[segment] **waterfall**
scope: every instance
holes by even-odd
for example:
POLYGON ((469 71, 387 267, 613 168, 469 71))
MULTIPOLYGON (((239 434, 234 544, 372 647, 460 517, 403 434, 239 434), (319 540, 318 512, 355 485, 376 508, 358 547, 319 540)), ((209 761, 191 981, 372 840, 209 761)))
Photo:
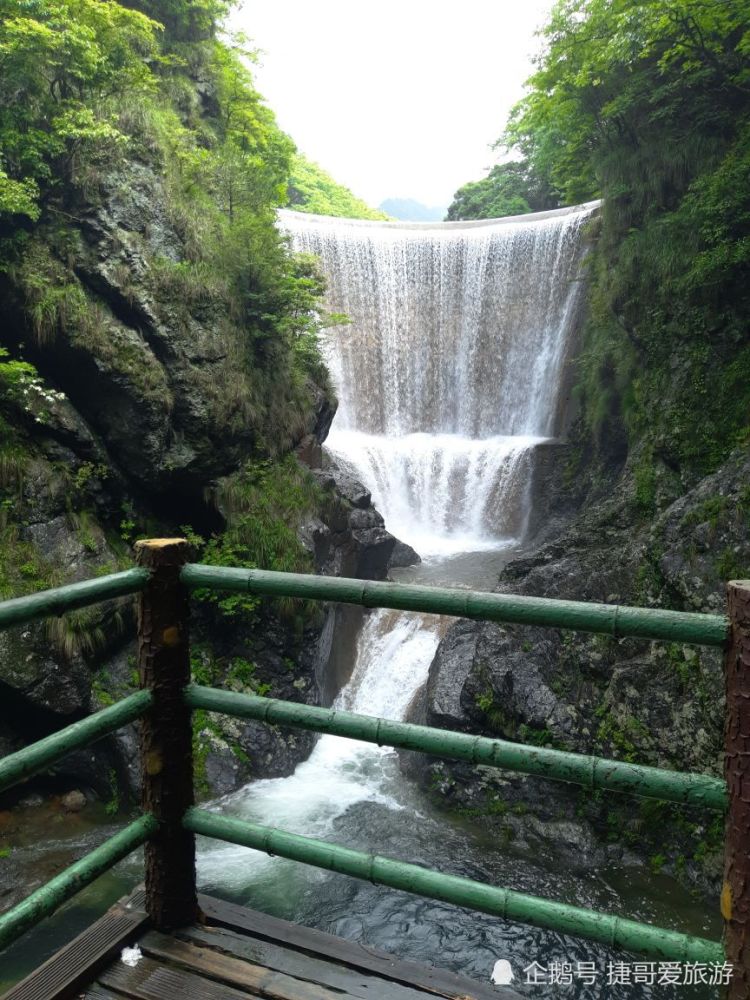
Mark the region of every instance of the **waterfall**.
POLYGON ((372 492, 390 530, 428 556, 481 548, 523 537, 533 446, 558 432, 563 368, 575 319, 582 248, 581 229, 594 206, 478 223, 413 224, 364 222, 281 212, 281 225, 290 235, 294 249, 318 255, 328 284, 327 305, 331 312, 347 314, 351 323, 327 329, 322 348, 336 384, 340 405, 327 446, 332 454, 352 468, 372 492))
MULTIPOLYGON (((328 283, 327 305, 331 312, 346 313, 352 322, 327 329, 323 347, 341 402, 325 447, 367 485, 390 530, 417 549, 425 560, 412 575, 429 583, 491 587, 498 568, 524 534, 535 444, 558 433, 563 368, 574 326, 583 228, 592 206, 580 209, 485 223, 426 225, 382 224, 281 213, 280 222, 297 250, 318 254, 328 283)), ((223 811, 297 832, 404 858, 422 857, 428 840, 439 850, 455 833, 428 817, 427 805, 403 779, 394 751, 325 734, 291 777, 253 782, 220 803, 223 811), (385 811, 384 825, 372 828, 373 809, 385 811)), ((379 610, 367 615, 359 637, 350 681, 336 698, 336 707, 401 720, 424 682, 447 621, 434 616, 379 610)), ((335 892, 326 898, 327 876, 237 847, 215 844, 201 847, 200 879, 211 888, 236 893, 329 929, 347 928, 350 903, 335 892), (320 902, 328 897, 326 917, 320 902)), ((367 935, 389 946, 388 930, 403 904, 396 895, 368 920, 367 935)))

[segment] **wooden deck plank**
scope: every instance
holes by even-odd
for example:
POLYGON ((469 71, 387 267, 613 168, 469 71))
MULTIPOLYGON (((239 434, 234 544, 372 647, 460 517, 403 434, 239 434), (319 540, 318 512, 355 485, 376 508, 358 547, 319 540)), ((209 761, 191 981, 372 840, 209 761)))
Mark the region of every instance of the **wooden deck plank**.
POLYGON ((238 959, 219 952, 152 931, 145 935, 139 943, 144 954, 171 966, 175 965, 188 971, 227 985, 258 992, 271 1000, 358 1000, 349 991, 334 991, 310 981, 308 977, 292 977, 245 960, 238 959))
POLYGON ((177 1000, 181 998, 192 1000, 246 1000, 250 997, 260 997, 259 992, 227 986, 188 972, 163 965, 145 956, 135 967, 130 967, 121 962, 114 963, 99 976, 99 983, 132 1000, 177 1000))
POLYGON ((311 955, 330 959, 341 965, 370 972, 392 981, 445 998, 479 1000, 520 1000, 519 994, 511 988, 489 986, 471 979, 435 967, 397 958, 381 951, 316 930, 299 925, 205 895, 199 893, 199 904, 209 924, 216 924, 273 942, 281 943, 311 955))
POLYGON ((72 941, 57 952, 37 969, 6 993, 1 1000, 65 1000, 76 995, 95 978, 96 973, 118 955, 122 947, 134 940, 147 920, 144 908, 144 892, 139 889, 115 903, 109 910, 72 941))
POLYGON ((259 965, 336 990, 345 990, 361 1000, 424 1000, 424 992, 366 973, 359 969, 352 969, 296 950, 220 927, 202 927, 194 926, 175 932, 178 937, 259 965))
POLYGON ((141 887, 122 899, 78 937, 10 991, 1 1000, 69 1000, 74 996, 83 1000, 269 1000, 495 1000, 519 1000, 519 995, 510 988, 495 988, 446 971, 408 961, 335 936, 202 895, 199 900, 208 924, 188 927, 168 936, 149 930, 141 887), (138 940, 145 956, 134 969, 118 961, 121 948, 138 940))

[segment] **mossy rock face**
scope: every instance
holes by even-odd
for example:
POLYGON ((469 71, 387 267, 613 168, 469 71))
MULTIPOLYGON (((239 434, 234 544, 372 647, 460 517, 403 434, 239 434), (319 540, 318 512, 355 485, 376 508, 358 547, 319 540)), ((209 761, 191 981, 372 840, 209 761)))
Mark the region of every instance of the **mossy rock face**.
POLYGON ((87 709, 89 700, 89 677, 84 665, 80 663, 72 665, 56 657, 45 640, 44 626, 36 625, 22 629, 12 629, 0 633, 0 685, 11 690, 24 701, 39 708, 64 716, 82 713, 87 709))
POLYGON ((97 198, 76 192, 66 231, 40 226, 29 241, 17 269, 0 277, 0 290, 8 308, 9 325, 0 342, 24 343, 25 354, 51 386, 65 394, 69 407, 105 445, 109 456, 132 484, 151 495, 177 490, 201 497, 207 482, 228 474, 263 449, 286 451, 308 435, 320 444, 334 413, 329 388, 307 377, 304 391, 290 388, 295 376, 257 352, 240 293, 231 287, 217 263, 196 258, 157 156, 154 162, 122 161, 99 173, 97 198))

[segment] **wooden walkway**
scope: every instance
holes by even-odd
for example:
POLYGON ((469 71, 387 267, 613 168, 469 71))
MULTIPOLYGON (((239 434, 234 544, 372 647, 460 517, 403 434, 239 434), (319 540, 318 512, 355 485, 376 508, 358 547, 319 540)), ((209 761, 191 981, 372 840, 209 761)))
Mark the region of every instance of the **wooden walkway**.
POLYGON ((520 1000, 518 993, 507 987, 496 987, 417 963, 404 961, 374 949, 207 896, 198 897, 206 921, 167 935, 150 929, 144 907, 144 892, 137 888, 26 979, 6 993, 2 1000, 239 1000, 424 1000, 520 1000), (138 943, 143 956, 134 968, 121 962, 121 948, 138 943))

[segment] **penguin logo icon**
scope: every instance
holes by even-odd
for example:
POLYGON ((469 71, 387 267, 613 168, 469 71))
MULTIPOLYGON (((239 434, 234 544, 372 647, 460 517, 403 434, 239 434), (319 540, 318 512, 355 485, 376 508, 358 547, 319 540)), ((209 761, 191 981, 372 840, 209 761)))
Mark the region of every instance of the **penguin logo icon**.
POLYGON ((498 959, 495 964, 491 976, 492 983, 496 985, 507 985, 511 983, 514 977, 511 965, 509 961, 505 959, 498 959))

